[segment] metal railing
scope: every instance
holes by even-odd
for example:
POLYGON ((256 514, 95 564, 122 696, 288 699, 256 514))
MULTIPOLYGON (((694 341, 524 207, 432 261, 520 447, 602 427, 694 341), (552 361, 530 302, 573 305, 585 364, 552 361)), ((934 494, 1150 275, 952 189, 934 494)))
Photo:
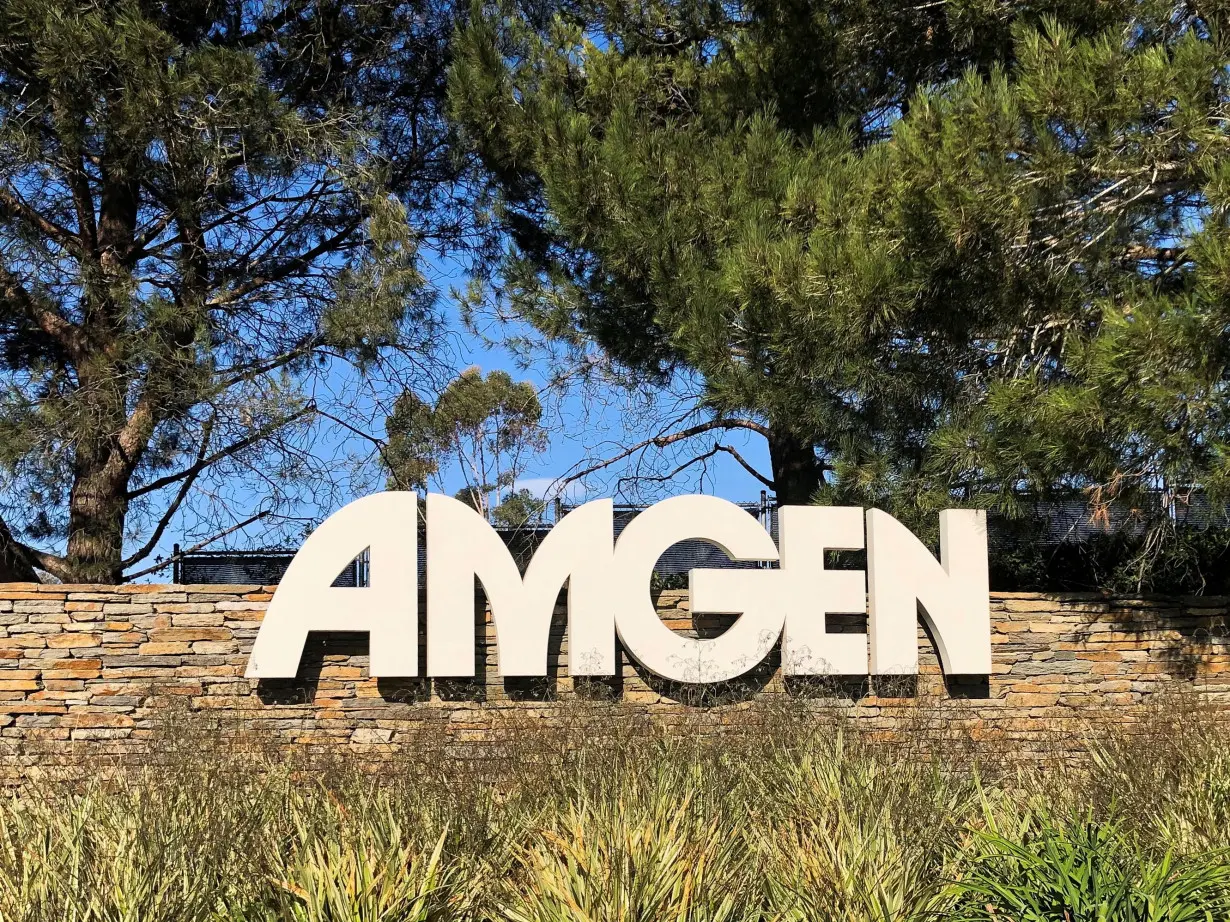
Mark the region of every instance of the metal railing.
MULTIPOLYGON (((1094 514, 1082 496, 1035 501, 1024 515, 1014 520, 996 512, 988 515, 988 542, 992 560, 1020 549, 1024 544, 1047 549, 1078 548, 1108 537, 1137 538, 1151 517, 1133 508, 1113 506, 1094 514)), ((173 558, 174 583, 235 584, 277 584, 296 552, 286 548, 181 552, 177 544, 173 558)), ((714 544, 698 539, 681 542, 666 550, 654 569, 660 577, 677 578, 695 568, 759 568, 772 564, 732 561, 714 544)), ((551 505, 552 521, 497 529, 522 570, 556 522, 576 506, 557 501, 551 505)), ((1192 529, 1230 529, 1230 517, 1198 495, 1167 505, 1176 527, 1192 529)), ((759 501, 736 504, 753 515, 777 541, 778 521, 776 502, 763 490, 759 501)), ((335 586, 358 586, 367 585, 367 560, 363 554, 339 573, 335 586)), ((646 505, 615 504, 614 529, 617 537, 646 505)), ((425 553, 419 553, 420 579, 425 573, 425 553)))
MULTIPOLYGON (((248 550, 182 551, 176 544, 173 556, 172 577, 175 584, 247 584, 276 585, 295 555, 295 549, 281 548, 248 550)), ((698 539, 677 544, 664 553, 655 569, 659 576, 675 577, 695 568, 753 568, 763 566, 760 562, 735 562, 713 544, 698 539)), ((575 506, 557 502, 552 505, 554 521, 497 530, 523 572, 532 555, 558 520, 575 506)), ((338 575, 333 586, 367 586, 367 563, 365 555, 361 555, 338 575)), ((768 494, 762 492, 759 502, 738 504, 761 522, 776 538, 776 520, 768 494)), ((617 536, 646 505, 617 504, 614 511, 614 531, 617 536)), ((420 580, 425 575, 426 553, 419 553, 420 580)))

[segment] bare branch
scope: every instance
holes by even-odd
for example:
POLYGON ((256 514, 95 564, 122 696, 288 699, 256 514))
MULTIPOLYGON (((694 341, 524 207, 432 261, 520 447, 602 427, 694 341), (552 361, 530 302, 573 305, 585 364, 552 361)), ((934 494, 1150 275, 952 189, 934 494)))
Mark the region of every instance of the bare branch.
POLYGON ((289 424, 304 416, 317 411, 314 402, 281 420, 261 428, 242 439, 199 460, 188 468, 176 473, 159 478, 134 490, 128 492, 127 497, 131 500, 169 486, 189 477, 194 477, 208 467, 249 447, 289 424))
MULTIPOLYGON (((172 519, 186 498, 197 478, 204 467, 194 470, 190 469, 191 473, 183 479, 180 489, 159 520, 151 536, 141 548, 122 562, 121 568, 125 569, 148 556, 154 550, 172 519)), ((205 458, 209 446, 216 417, 211 417, 205 424, 196 460, 198 464, 205 458)))
POLYGON ((729 454, 751 475, 763 484, 770 489, 775 489, 775 484, 773 480, 766 477, 753 467, 734 447, 726 445, 715 445, 715 449, 729 454))
POLYGON ((288 260, 277 268, 264 275, 259 275, 240 285, 219 294, 207 302, 208 307, 219 307, 234 303, 252 292, 289 276, 295 272, 310 266, 318 257, 339 247, 342 241, 357 229, 361 222, 354 220, 337 233, 297 256, 288 260))
MULTIPOLYGON (((558 480, 554 487, 561 490, 571 484, 649 448, 663 448, 707 432, 743 429, 754 431, 768 439, 769 427, 750 419, 742 418, 721 418, 698 424, 668 435, 660 435, 639 442, 614 455, 558 480)), ((732 449, 728 449, 752 474, 771 488, 774 484, 755 471, 732 449)))
POLYGON ((352 434, 371 442, 375 447, 387 471, 391 474, 395 486, 399 489, 409 489, 409 486, 402 483, 394 466, 389 462, 385 452, 385 441, 358 428, 331 414, 317 408, 316 415, 329 420, 345 429, 352 434))
POLYGON ((216 388, 219 393, 241 382, 250 380, 291 363, 319 346, 322 341, 322 337, 314 335, 302 337, 296 345, 279 355, 245 366, 232 366, 219 369, 217 375, 219 380, 216 388))
POLYGON ((721 453, 726 453, 731 455, 754 477, 770 489, 774 489, 774 482, 761 474, 745 460, 739 452, 731 446, 715 443, 710 449, 691 458, 667 473, 656 475, 639 474, 634 477, 621 478, 621 480, 635 480, 659 483, 669 482, 682 472, 695 465, 706 461, 721 453))
POLYGON ((233 526, 189 548, 181 550, 178 554, 173 554, 164 561, 122 578, 122 582, 130 582, 141 577, 164 569, 175 561, 208 545, 269 515, 271 510, 264 510, 233 526))

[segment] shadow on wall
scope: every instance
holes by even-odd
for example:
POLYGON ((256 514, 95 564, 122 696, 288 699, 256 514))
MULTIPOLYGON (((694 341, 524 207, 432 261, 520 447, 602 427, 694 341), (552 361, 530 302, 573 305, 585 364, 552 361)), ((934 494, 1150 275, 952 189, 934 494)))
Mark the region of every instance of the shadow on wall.
POLYGON ((1167 673, 1173 678, 1189 682, 1198 679, 1201 667, 1212 657, 1224 653, 1230 645, 1230 623, 1227 616, 1226 597, 1131 596, 1127 597, 1091 593, 1071 607, 1084 615, 1083 622, 1074 627, 1071 636, 1074 642, 1083 644, 1095 641, 1109 629, 1131 636, 1134 647, 1165 665, 1167 673))
MULTIPOLYGON (((914 699, 924 695, 919 676, 780 676, 781 652, 780 640, 764 660, 736 679, 709 683, 687 683, 662 678, 642 668, 615 642, 620 674, 607 677, 568 676, 566 591, 561 591, 549 628, 546 676, 526 677, 499 677, 495 627, 489 622, 483 593, 476 588, 474 614, 476 639, 473 677, 378 679, 379 700, 388 703, 416 704, 432 700, 465 703, 485 703, 495 698, 524 702, 549 702, 571 697, 595 701, 624 699, 630 682, 654 694, 696 708, 719 707, 751 701, 771 693, 804 700, 856 703, 867 698, 914 699)), ((369 649, 367 633, 309 633, 297 678, 258 681, 256 693, 264 704, 305 705, 327 701, 336 683, 366 678, 369 649)), ((653 599, 667 625, 686 635, 704 639, 719 636, 737 620, 738 615, 693 613, 682 603, 683 594, 658 592, 653 599)), ((943 687, 950 698, 975 700, 991 698, 989 676, 944 676, 943 687)), ((867 615, 829 615, 825 626, 832 633, 866 633, 867 615)), ((935 640, 926 624, 920 619, 925 640, 921 654, 924 662, 934 662, 935 640)), ((426 676, 426 632, 419 630, 419 674, 426 676)), ((420 596, 420 611, 425 609, 425 596, 420 596)))
MULTIPOLYGON (((506 701, 553 702, 568 697, 592 701, 618 701, 624 698, 630 672, 644 688, 661 697, 695 708, 721 707, 748 702, 776 694, 799 700, 856 703, 871 696, 883 699, 913 699, 925 697, 918 676, 795 676, 779 678, 780 648, 775 648, 763 662, 743 676, 723 682, 692 684, 663 679, 645 670, 617 649, 623 673, 608 677, 580 677, 560 681, 560 643, 552 641, 550 674, 542 677, 496 677, 489 680, 499 685, 506 701)), ((321 705, 341 683, 365 678, 369 648, 366 634, 310 634, 296 679, 260 680, 255 692, 265 705, 321 705)), ((377 680, 378 700, 391 704, 419 704, 437 698, 442 701, 484 703, 490 700, 490 688, 482 670, 487 666, 486 651, 484 647, 475 678, 382 678, 377 680)), ((944 687, 950 698, 975 700, 991 698, 988 676, 945 677, 944 687)), ((375 703, 376 698, 363 698, 364 703, 375 703)))

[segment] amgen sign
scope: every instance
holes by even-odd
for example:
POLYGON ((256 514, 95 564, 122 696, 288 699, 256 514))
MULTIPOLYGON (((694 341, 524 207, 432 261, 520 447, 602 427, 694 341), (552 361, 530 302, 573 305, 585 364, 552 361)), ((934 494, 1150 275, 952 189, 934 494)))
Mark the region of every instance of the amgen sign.
MULTIPOLYGON (((918 671, 917 618, 925 618, 946 674, 989 675, 991 668, 987 543, 984 513, 951 509, 940 513, 941 560, 887 512, 846 507, 787 506, 779 510, 780 548, 756 520, 735 504, 712 496, 682 496, 665 500, 638 514, 615 541, 611 500, 588 502, 565 515, 540 545, 523 578, 501 538, 477 512, 455 498, 427 495, 426 674, 435 677, 468 677, 475 672, 474 579, 480 580, 491 608, 501 676, 546 676, 550 622, 560 590, 567 583, 569 669, 572 675, 605 676, 617 673, 616 638, 643 667, 666 679, 691 683, 725 681, 751 670, 781 639, 783 672, 794 676, 911 674, 918 671), (737 561, 777 561, 774 569, 694 569, 688 574, 693 612, 737 614, 734 624, 719 637, 698 639, 675 634, 658 616, 649 593, 650 574, 662 552, 688 538, 711 541, 737 561), (825 552, 867 549, 867 571, 825 569, 825 552), (867 634, 827 632, 826 614, 867 613, 867 634)), ((384 492, 356 500, 330 517, 310 536, 291 563, 270 604, 245 672, 251 679, 294 678, 309 631, 361 631, 370 635, 370 675, 380 677, 413 677, 419 675, 418 497, 412 492, 384 492), (368 587, 331 587, 335 575, 366 548, 371 556, 368 587)))

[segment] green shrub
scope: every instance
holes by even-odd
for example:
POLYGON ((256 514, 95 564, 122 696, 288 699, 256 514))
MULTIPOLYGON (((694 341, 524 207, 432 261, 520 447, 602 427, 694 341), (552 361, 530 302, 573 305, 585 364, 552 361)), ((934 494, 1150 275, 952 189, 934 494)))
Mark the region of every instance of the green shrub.
POLYGON ((284 880, 275 881, 278 907, 276 917, 301 922, 334 922, 338 920, 361 920, 365 922, 431 922, 451 917, 450 885, 457 876, 457 868, 441 868, 441 858, 447 833, 442 833, 433 850, 427 855, 411 844, 397 817, 382 804, 376 804, 335 837, 307 831, 298 844, 284 880))
POLYGON ((663 791, 645 803, 622 803, 613 798, 601 797, 570 806, 566 814, 552 819, 520 854, 521 868, 510 891, 504 914, 514 922, 577 922, 582 919, 609 922, 742 922, 755 918, 759 898, 754 874, 738 836, 732 833, 730 818, 695 808, 691 798, 684 791, 663 791))
POLYGON ((1060 822, 1045 817, 1024 825, 1016 837, 989 830, 977 833, 979 849, 969 862, 964 877, 953 888, 960 898, 952 918, 972 922, 1203 922, 1225 918, 1230 909, 1230 869, 1219 855, 1197 855, 1179 859, 1169 852, 1153 856, 1133 841, 1115 823, 1098 823, 1088 819, 1060 822))
POLYGON ((770 916, 793 922, 820 922, 827 919, 891 922, 930 918, 945 905, 946 893, 936 886, 960 855, 962 829, 976 802, 976 788, 972 776, 942 773, 936 764, 919 760, 885 758, 884 749, 866 746, 841 733, 815 740, 801 751, 776 751, 765 768, 753 774, 759 786, 748 794, 754 803, 779 805, 764 822, 748 829, 763 851, 770 916))

